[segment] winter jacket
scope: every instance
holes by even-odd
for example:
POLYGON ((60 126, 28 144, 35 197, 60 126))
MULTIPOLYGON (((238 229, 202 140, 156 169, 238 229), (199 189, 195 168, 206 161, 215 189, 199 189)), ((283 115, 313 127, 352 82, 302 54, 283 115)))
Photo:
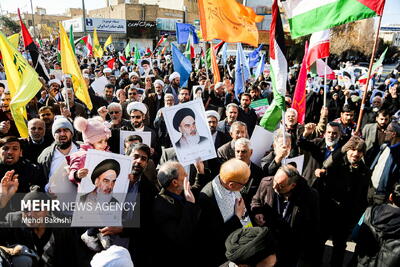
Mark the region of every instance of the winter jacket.
POLYGON ((395 267, 400 266, 400 208, 396 206, 388 204, 384 204, 376 206, 370 207, 366 210, 363 223, 361 226, 359 234, 359 239, 357 243, 358 261, 358 267, 373 267, 377 266, 382 267, 395 267))

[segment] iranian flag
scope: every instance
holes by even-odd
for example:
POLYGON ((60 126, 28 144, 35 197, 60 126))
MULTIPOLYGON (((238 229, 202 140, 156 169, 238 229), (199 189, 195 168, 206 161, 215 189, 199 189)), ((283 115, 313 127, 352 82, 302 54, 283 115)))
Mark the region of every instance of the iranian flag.
POLYGON ((307 70, 310 71, 311 66, 315 63, 317 59, 325 58, 329 57, 330 53, 330 29, 322 31, 313 33, 310 39, 309 49, 306 60, 307 70))
POLYGON ((165 43, 167 40, 168 35, 163 35, 159 41, 158 42, 156 46, 157 49, 160 45, 161 45, 165 43))
MULTIPOLYGON (((384 52, 382 54, 378 60, 372 67, 370 79, 371 79, 372 75, 374 75, 382 64, 385 57, 386 53, 388 49, 387 47, 384 52)), ((363 74, 358 80, 361 85, 363 85, 367 84, 367 80, 368 73, 363 74)))
POLYGON ((385 0, 287 0, 282 2, 289 24, 292 38, 296 38, 302 36, 323 30, 332 28, 336 26, 359 20, 382 15, 385 3, 385 0))
POLYGON ((193 36, 191 32, 189 32, 188 39, 186 45, 185 51, 184 53, 185 57, 189 59, 190 60, 195 57, 195 53, 193 43, 194 43, 193 36))
POLYGON ((285 101, 286 87, 288 76, 288 65, 285 57, 286 51, 283 28, 278 5, 277 2, 279 0, 274 0, 272 7, 272 19, 270 29, 270 47, 269 51, 270 57, 270 66, 273 91, 274 98, 271 104, 260 121, 260 125, 269 131, 274 131, 282 118, 282 112, 285 111, 285 101))
POLYGON ((79 43, 85 46, 88 52, 87 51, 87 55, 93 55, 93 53, 92 42, 90 34, 86 35, 88 36, 84 36, 82 37, 76 41, 75 42, 75 46, 79 43))

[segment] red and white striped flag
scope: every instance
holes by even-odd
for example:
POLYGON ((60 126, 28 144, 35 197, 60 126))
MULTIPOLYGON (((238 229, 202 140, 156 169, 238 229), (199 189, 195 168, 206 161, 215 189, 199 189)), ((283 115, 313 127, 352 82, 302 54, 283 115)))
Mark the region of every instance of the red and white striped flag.
POLYGON ((307 70, 311 70, 311 65, 315 63, 317 59, 319 59, 329 57, 330 53, 330 29, 322 31, 313 33, 310 39, 309 49, 307 58, 306 63, 307 61, 307 70))

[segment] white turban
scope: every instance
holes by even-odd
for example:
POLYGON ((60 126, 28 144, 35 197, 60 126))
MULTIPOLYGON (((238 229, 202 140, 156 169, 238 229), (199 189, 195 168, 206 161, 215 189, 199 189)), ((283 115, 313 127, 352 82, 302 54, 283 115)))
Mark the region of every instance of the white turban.
POLYGON ((132 267, 134 266, 130 255, 128 250, 120 246, 112 245, 111 247, 96 254, 95 255, 92 259, 90 263, 91 267, 132 267))
POLYGON ((212 116, 216 118, 218 122, 219 120, 220 122, 220 117, 219 113, 213 110, 208 110, 205 112, 206 114, 207 119, 209 116, 212 116))
POLYGON ((53 79, 49 81, 48 84, 49 86, 54 83, 59 84, 57 85, 61 86, 61 81, 58 79, 53 79))
POLYGON ((158 79, 156 80, 155 80, 153 84, 154 84, 154 86, 158 84, 160 84, 163 88, 164 86, 164 82, 162 80, 158 79))
POLYGON ((130 115, 132 111, 136 110, 140 111, 145 115, 147 113, 147 109, 146 105, 140 102, 131 102, 127 107, 127 111, 128 115, 130 115))
POLYGON ((217 89, 221 87, 222 85, 223 87, 223 83, 221 82, 217 82, 214 87, 214 89, 217 89))
POLYGON ((176 78, 180 78, 180 74, 178 72, 174 72, 169 76, 169 80, 170 82, 176 78))
POLYGON ((105 68, 103 71, 103 73, 110 73, 113 71, 109 68, 105 68))
POLYGON ((136 72, 133 72, 129 73, 129 80, 132 76, 136 76, 139 77, 139 76, 136 72))

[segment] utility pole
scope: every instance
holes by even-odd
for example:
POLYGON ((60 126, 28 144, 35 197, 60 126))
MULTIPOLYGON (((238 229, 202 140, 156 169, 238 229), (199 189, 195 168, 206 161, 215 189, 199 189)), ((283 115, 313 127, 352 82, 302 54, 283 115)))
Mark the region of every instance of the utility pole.
POLYGON ((34 20, 34 13, 32 0, 30 0, 31 8, 32 15, 32 19, 33 33, 34 39, 36 39, 35 23, 34 20))
POLYGON ((82 0, 83 17, 83 26, 84 36, 88 35, 87 34, 86 25, 86 17, 85 4, 85 0, 82 0))

